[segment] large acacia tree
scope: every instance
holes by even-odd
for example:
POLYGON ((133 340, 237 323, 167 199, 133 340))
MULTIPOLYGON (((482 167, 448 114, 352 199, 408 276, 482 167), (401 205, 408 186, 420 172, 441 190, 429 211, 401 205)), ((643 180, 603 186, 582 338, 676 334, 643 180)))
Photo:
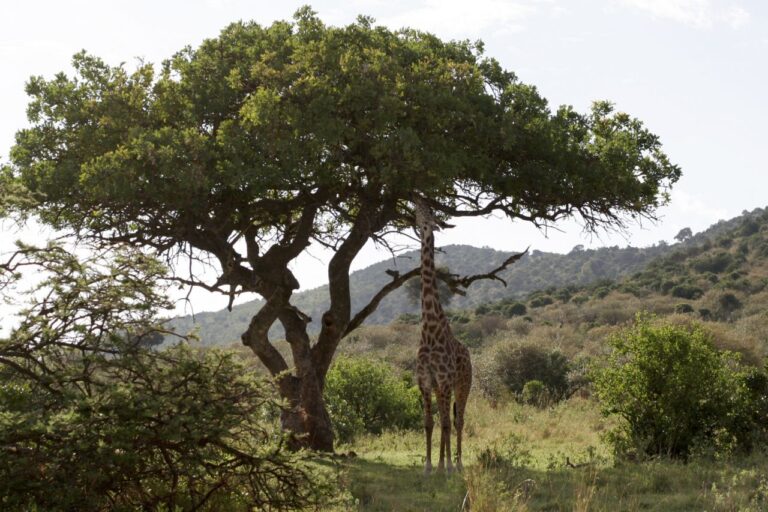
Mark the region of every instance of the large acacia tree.
POLYGON ((652 217, 681 173, 663 154, 658 137, 645 129, 641 122, 600 101, 586 115, 564 106, 553 112, 536 90, 483 54, 481 43, 449 42, 416 30, 388 30, 363 17, 345 27, 327 27, 306 7, 290 22, 232 24, 196 49, 185 48, 157 68, 146 62, 129 71, 82 52, 74 57, 75 76, 34 77, 28 82, 30 128, 18 132, 5 177, 29 188, 41 198, 31 211, 44 222, 90 242, 140 245, 175 259, 180 255, 212 258, 219 272, 214 283, 177 271, 176 280, 231 295, 254 292, 266 300, 241 338, 278 380, 281 393, 295 408, 283 418, 285 428, 305 434, 306 445, 332 451, 333 435, 322 397, 324 378, 341 337, 358 327, 384 297, 416 272, 399 273, 357 313, 350 309, 349 265, 368 240, 385 242, 388 234, 410 228, 414 192, 426 198, 444 218, 502 213, 511 219, 543 225, 576 215, 588 229, 621 226, 628 218, 652 217), (289 266, 312 242, 334 249, 328 268, 330 304, 316 343, 307 334, 308 317, 291 304, 291 295, 300 285, 289 266), (292 365, 276 350, 267 333, 275 321, 281 323, 292 352, 292 365))

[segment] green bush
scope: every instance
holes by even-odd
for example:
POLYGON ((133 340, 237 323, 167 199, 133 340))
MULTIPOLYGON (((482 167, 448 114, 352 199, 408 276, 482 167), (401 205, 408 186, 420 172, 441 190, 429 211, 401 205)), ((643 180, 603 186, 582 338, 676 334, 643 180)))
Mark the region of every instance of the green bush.
POLYGON ((324 492, 330 492, 329 480, 316 472, 306 454, 289 452, 276 420, 280 410, 270 387, 233 353, 213 350, 197 351, 182 345, 160 351, 148 347, 157 337, 152 318, 164 302, 153 287, 163 276, 162 266, 141 254, 128 251, 108 258, 103 253, 84 262, 55 245, 44 250, 22 249, 22 262, 41 272, 43 293, 33 297, 17 328, 0 341, 0 509, 9 511, 198 510, 292 510, 319 507, 324 492))
POLYGON ((692 260, 692 265, 695 270, 702 273, 707 272, 711 272, 717 274, 726 271, 734 261, 734 257, 729 253, 725 251, 717 251, 692 260))
POLYGON ((746 218, 738 229, 737 232, 738 236, 747 237, 759 232, 761 227, 759 222, 752 218, 746 218))
POLYGON ((618 453, 632 453, 686 458, 695 448, 747 448, 755 429, 752 402, 745 384, 746 376, 737 363, 736 355, 715 350, 710 336, 698 323, 688 326, 656 324, 649 317, 639 315, 634 325, 609 339, 612 351, 591 374, 604 414, 617 414, 623 421, 608 437, 618 453))
POLYGON ((530 405, 534 405, 540 407, 546 405, 548 396, 547 389, 543 382, 539 380, 533 380, 527 382, 524 386, 522 392, 522 401, 530 405))
POLYGON ((549 295, 544 295, 543 296, 539 296, 532 298, 529 302, 530 308, 538 308, 553 304, 554 300, 549 295))
POLYGON ((489 314, 491 311, 491 309, 488 304, 480 304, 480 305, 476 307, 474 311, 475 315, 480 316, 489 314))
POLYGON ((477 381, 480 388, 490 398, 497 399, 506 394, 512 394, 522 399, 525 385, 530 381, 540 381, 544 386, 548 395, 554 400, 559 400, 567 394, 569 387, 568 375, 570 370, 569 360, 557 350, 546 350, 538 346, 529 344, 503 343, 484 353, 478 361, 477 381))
POLYGON ((691 313, 694 312, 694 308, 690 304, 684 303, 680 303, 675 306, 675 312, 681 314, 691 313))
POLYGON ((606 286, 602 286, 595 289, 594 294, 596 298, 600 299, 604 298, 611 293, 611 288, 606 286))
POLYGON ((581 305, 589 301, 589 296, 580 294, 575 296, 571 299, 571 302, 576 305, 581 305))
POLYGON ((510 318, 517 316, 523 316, 527 314, 527 309, 524 303, 516 302, 514 303, 505 305, 502 310, 503 317, 510 318))
POLYGON ((388 429, 416 429, 422 426, 423 418, 420 391, 407 379, 401 379, 396 376, 393 369, 387 363, 359 357, 338 357, 328 372, 325 385, 325 400, 336 431, 337 439, 342 442, 348 442, 363 433, 379 434, 388 429))
POLYGON ((699 298, 704 294, 703 290, 699 287, 693 285, 685 284, 680 284, 675 286, 671 290, 671 295, 674 297, 686 299, 690 300, 694 300, 699 298))
POLYGON ((393 322, 403 324, 410 325, 417 325, 420 323, 421 319, 419 315, 411 313, 403 313, 397 317, 393 322))
POLYGON ((734 313, 743 307, 742 302, 732 293, 727 292, 720 295, 717 299, 717 315, 718 319, 725 320, 731 319, 734 313))
POLYGON ((670 292, 677 284, 675 281, 671 280, 666 280, 661 283, 659 290, 664 294, 666 294, 670 292))
POLYGON ((279 428, 272 419, 278 410, 269 388, 232 354, 213 350, 196 352, 181 346, 157 354, 147 351, 133 352, 105 362, 94 356, 88 365, 106 372, 103 377, 88 382, 89 392, 67 385, 61 394, 6 370, 0 390, 0 408, 4 413, 0 426, 0 445, 6 451, 0 459, 0 500, 3 510, 27 510, 33 505, 43 510, 140 510, 163 504, 170 510, 250 510, 253 506, 284 510, 312 503, 323 487, 316 485, 309 465, 281 445, 279 428))

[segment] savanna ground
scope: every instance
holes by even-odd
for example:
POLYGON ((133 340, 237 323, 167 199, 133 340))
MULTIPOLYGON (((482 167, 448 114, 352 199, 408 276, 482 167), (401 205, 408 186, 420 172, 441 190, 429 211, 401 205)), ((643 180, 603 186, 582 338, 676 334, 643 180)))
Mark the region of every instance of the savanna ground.
MULTIPOLYGON (((339 448, 340 452, 353 451, 357 456, 345 458, 341 464, 342 481, 348 492, 345 505, 339 505, 337 510, 384 511, 628 511, 644 510, 665 511, 759 511, 768 509, 768 456, 756 453, 748 457, 718 458, 702 456, 685 463, 666 460, 654 460, 642 462, 616 461, 601 435, 612 425, 599 412, 597 404, 591 399, 576 397, 551 407, 541 408, 511 402, 494 408, 487 400, 475 394, 468 404, 464 474, 423 474, 424 438, 421 432, 390 432, 377 436, 366 436, 339 448)), ((434 435, 433 444, 436 452, 439 435, 434 435)))

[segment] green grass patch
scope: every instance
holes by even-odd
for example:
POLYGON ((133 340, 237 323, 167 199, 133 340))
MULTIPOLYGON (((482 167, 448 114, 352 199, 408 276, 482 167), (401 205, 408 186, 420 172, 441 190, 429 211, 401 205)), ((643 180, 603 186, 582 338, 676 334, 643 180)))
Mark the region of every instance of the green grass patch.
MULTIPOLYGON (((720 511, 768 511, 768 456, 761 454, 725 460, 696 459, 686 464, 662 459, 639 463, 616 462, 601 437, 611 426, 611 421, 602 417, 594 401, 577 398, 547 409, 511 403, 494 408, 485 400, 476 396, 469 403, 465 433, 465 473, 423 475, 424 437, 422 432, 386 432, 379 436, 363 436, 350 445, 340 446, 339 451, 356 453, 341 463, 342 481, 349 498, 337 510, 372 511, 460 511, 467 496, 467 509, 476 512, 517 511, 686 511, 693 510, 720 511)), ((433 440, 434 466, 439 446, 439 434, 436 430, 433 440)))

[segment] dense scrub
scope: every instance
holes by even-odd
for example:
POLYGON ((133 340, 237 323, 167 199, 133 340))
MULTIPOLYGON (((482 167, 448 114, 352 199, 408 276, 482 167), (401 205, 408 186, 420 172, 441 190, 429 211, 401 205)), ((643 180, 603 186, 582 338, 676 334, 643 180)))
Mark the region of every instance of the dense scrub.
POLYGON ((647 317, 639 316, 636 324, 611 337, 609 341, 612 351, 596 368, 593 375, 597 395, 604 413, 618 415, 622 421, 609 435, 608 440, 621 455, 687 457, 696 450, 726 454, 735 450, 748 451, 756 442, 762 445, 766 439, 766 414, 765 401, 768 378, 762 370, 742 366, 734 353, 715 349, 711 334, 698 324, 680 325, 660 324, 647 317))
POLYGON ((506 396, 511 396, 528 401, 532 400, 541 402, 557 401, 566 396, 569 389, 568 374, 570 370, 570 364, 566 356, 557 350, 548 350, 532 344, 523 344, 506 342, 498 344, 484 352, 475 364, 476 383, 481 391, 491 400, 498 400, 506 396))
POLYGON ((90 355, 87 362, 75 356, 60 371, 82 372, 85 365, 98 375, 66 386, 63 373, 53 374, 50 388, 5 365, 0 372, 4 381, 0 387, 0 444, 4 452, 0 460, 0 501, 4 510, 30 510, 36 506, 43 510, 132 510, 163 505, 170 510, 250 510, 254 505, 277 510, 303 508, 319 502, 329 490, 327 478, 315 471, 305 455, 287 452, 273 418, 278 406, 269 387, 232 354, 215 351, 193 351, 181 345, 159 354, 125 349, 117 359, 90 355))
POLYGON ((338 440, 342 442, 348 442, 363 433, 380 434, 385 430, 400 429, 416 429, 422 425, 423 415, 421 405, 421 394, 408 374, 399 379, 390 365, 383 362, 365 358, 340 357, 335 361, 326 378, 325 395, 338 440))
POLYGON ((290 453, 276 421, 280 407, 270 386, 232 352, 192 350, 183 344, 160 352, 151 348, 162 326, 154 322, 157 312, 167 304, 154 285, 165 276, 162 266, 133 249, 98 255, 84 262, 58 245, 43 248, 24 247, 0 269, 0 286, 13 287, 25 269, 33 269, 42 280, 30 296, 30 306, 21 313, 21 324, 0 341, 0 509, 13 511, 118 510, 286 510, 318 508, 330 493, 329 480, 304 453, 290 453))

